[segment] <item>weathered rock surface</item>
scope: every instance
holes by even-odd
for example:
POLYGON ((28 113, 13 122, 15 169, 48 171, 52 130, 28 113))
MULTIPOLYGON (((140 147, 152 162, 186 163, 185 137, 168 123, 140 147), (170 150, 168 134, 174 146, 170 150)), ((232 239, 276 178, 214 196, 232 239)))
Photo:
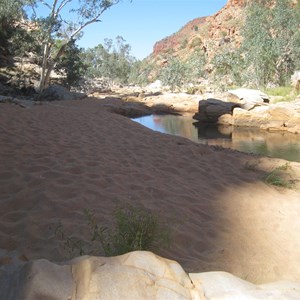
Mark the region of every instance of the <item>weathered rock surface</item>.
POLYGON ((142 251, 137 251, 114 257, 95 257, 87 256, 76 258, 68 262, 55 264, 44 259, 37 260, 29 262, 15 263, 12 268, 0 267, 0 298, 8 300, 38 300, 43 299, 60 300, 64 299, 81 300, 151 299, 164 300, 206 300, 224 300, 243 299, 247 300, 264 299, 278 299, 283 300, 300 299, 300 283, 288 281, 259 285, 255 285, 225 272, 212 272, 187 274, 177 262, 160 257, 150 252, 142 251))
POLYGON ((206 273, 189 274, 196 287, 200 283, 206 299, 221 300, 265 300, 270 299, 268 300, 300 299, 300 284, 295 282, 287 281, 282 281, 274 283, 255 285, 232 275, 232 274, 224 272, 204 272, 206 273))
POLYGON ((54 299, 52 300, 71 299, 93 300, 100 299, 111 300, 121 299, 200 299, 201 291, 196 288, 189 277, 177 262, 162 258, 152 253, 139 251, 109 258, 105 257, 91 257, 87 256, 77 258, 69 262, 60 264, 55 264, 43 259, 33 261, 15 269, 15 271, 8 274, 3 273, 0 279, 0 298, 9 300, 22 299, 27 300, 54 299))
POLYGON ((71 92, 66 88, 62 86, 56 85, 51 85, 40 94, 38 96, 38 100, 42 101, 65 100, 73 100, 82 99, 88 97, 83 93, 71 92))
POLYGON ((267 106, 256 107, 249 111, 237 108, 233 110, 233 114, 231 124, 238 126, 257 127, 261 129, 272 131, 287 131, 293 133, 300 133, 300 101, 298 100, 292 102, 286 103, 284 102, 267 106))
POLYGON ((198 108, 198 112, 192 117, 195 119, 201 122, 208 123, 218 123, 219 118, 223 115, 230 114, 232 114, 233 109, 241 106, 237 103, 229 102, 225 102, 221 100, 215 99, 206 99, 208 100, 203 100, 199 101, 198 108))
POLYGON ((241 89, 229 90, 228 89, 228 93, 238 98, 238 104, 239 102, 241 108, 248 110, 252 109, 257 106, 263 105, 270 102, 270 97, 266 94, 258 90, 239 88, 241 89))
POLYGON ((163 109, 167 112, 184 112, 193 113, 197 112, 198 108, 199 98, 201 98, 197 95, 190 95, 183 93, 164 93, 164 94, 153 96, 144 97, 143 101, 146 105, 153 109, 158 111, 163 109))
MULTIPOLYGON (((269 104, 264 102, 267 98, 262 94, 253 92, 253 98, 249 97, 249 102, 246 102, 252 107, 249 109, 243 109, 243 103, 225 101, 214 99, 200 100, 199 103, 198 111, 192 118, 204 123, 213 123, 225 125, 232 125, 242 127, 252 127, 270 131, 285 131, 293 133, 300 133, 300 100, 298 99, 291 102, 282 102, 274 104, 269 104)), ((242 94, 238 93, 240 98, 238 99, 247 99, 242 97, 242 94)))

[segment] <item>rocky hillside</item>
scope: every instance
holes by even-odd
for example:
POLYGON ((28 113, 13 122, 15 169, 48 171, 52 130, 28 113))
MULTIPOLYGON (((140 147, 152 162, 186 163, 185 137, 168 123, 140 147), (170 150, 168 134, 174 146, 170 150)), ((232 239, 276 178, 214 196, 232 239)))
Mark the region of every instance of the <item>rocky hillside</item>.
POLYGON ((201 49, 206 53, 208 57, 212 57, 216 51, 225 46, 228 47, 238 47, 241 42, 240 28, 244 21, 244 7, 247 0, 229 0, 225 6, 213 16, 197 18, 189 22, 178 31, 178 32, 159 41, 154 45, 153 52, 150 57, 150 60, 158 61, 166 56, 166 55, 171 54, 175 56, 184 58, 197 49, 201 49))

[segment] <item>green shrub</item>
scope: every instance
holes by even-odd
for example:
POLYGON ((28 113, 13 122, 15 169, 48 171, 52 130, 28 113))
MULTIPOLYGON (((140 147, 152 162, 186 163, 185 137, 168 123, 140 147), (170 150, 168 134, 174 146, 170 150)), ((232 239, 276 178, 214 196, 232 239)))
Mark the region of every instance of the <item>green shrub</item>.
POLYGON ((180 47, 181 50, 186 48, 186 47, 188 43, 188 41, 186 37, 184 40, 182 40, 180 47))
POLYGON ((186 93, 192 95, 199 94, 203 94, 203 90, 205 90, 205 87, 195 86, 191 86, 190 88, 189 86, 186 92, 186 93))
POLYGON ((269 173, 264 177, 264 181, 268 184, 273 185, 278 187, 291 188, 292 188, 295 182, 294 180, 288 179, 287 181, 286 176, 287 178, 286 174, 283 173, 288 170, 290 167, 288 163, 285 164, 276 168, 269 173))
POLYGON ((148 250, 153 251, 169 247, 171 242, 171 232, 168 226, 162 222, 150 211, 142 207, 134 207, 130 205, 118 206, 114 214, 114 224, 113 228, 109 228, 98 223, 95 214, 91 211, 87 209, 84 211, 90 234, 91 234, 90 243, 84 241, 71 235, 67 235, 61 222, 55 227, 55 232, 56 236, 60 237, 63 242, 64 248, 72 255, 85 255, 83 254, 98 255, 102 252, 106 256, 120 255, 131 251, 144 250, 148 250))
POLYGON ((202 45, 202 41, 199 37, 195 37, 192 41, 190 45, 191 48, 195 48, 200 46, 202 45))

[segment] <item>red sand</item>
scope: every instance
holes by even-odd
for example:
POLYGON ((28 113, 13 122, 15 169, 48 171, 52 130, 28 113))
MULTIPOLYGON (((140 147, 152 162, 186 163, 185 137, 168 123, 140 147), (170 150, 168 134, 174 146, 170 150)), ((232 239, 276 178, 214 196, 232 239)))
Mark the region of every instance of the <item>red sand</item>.
MULTIPOLYGON (((261 172, 249 170, 246 166, 247 162, 258 163, 259 168, 269 170, 284 163, 284 161, 251 156, 232 151, 206 147, 182 138, 156 133, 122 116, 108 112, 98 100, 54 102, 26 109, 7 103, 0 105, 0 193, 1 197, 0 248, 11 250, 17 249, 32 259, 42 257, 58 261, 64 258, 60 243, 53 233, 53 225, 60 220, 65 224, 66 231, 86 235, 83 209, 88 208, 94 210, 101 224, 111 224, 112 215, 116 202, 136 205, 141 204, 164 219, 171 220, 174 233, 174 240, 171 248, 158 253, 168 258, 177 260, 189 272, 201 272, 213 270, 227 271, 250 281, 260 283, 282 279, 300 280, 300 208, 299 185, 292 190, 274 188, 263 183, 261 172)), ((293 178, 299 178, 300 164, 290 163, 293 178)))

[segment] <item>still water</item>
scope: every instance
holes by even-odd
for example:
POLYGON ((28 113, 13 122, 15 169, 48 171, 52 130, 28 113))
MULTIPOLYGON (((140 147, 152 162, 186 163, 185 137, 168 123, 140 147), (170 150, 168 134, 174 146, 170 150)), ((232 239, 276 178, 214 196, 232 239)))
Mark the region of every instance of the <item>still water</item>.
POLYGON ((183 116, 165 115, 151 115, 133 119, 135 121, 153 130, 174 135, 182 136, 198 143, 210 145, 216 145, 241 151, 251 153, 267 156, 286 159, 287 160, 300 162, 300 135, 283 132, 276 132, 272 133, 249 128, 230 127, 211 125, 199 125, 199 123, 192 119, 192 115, 183 116))

